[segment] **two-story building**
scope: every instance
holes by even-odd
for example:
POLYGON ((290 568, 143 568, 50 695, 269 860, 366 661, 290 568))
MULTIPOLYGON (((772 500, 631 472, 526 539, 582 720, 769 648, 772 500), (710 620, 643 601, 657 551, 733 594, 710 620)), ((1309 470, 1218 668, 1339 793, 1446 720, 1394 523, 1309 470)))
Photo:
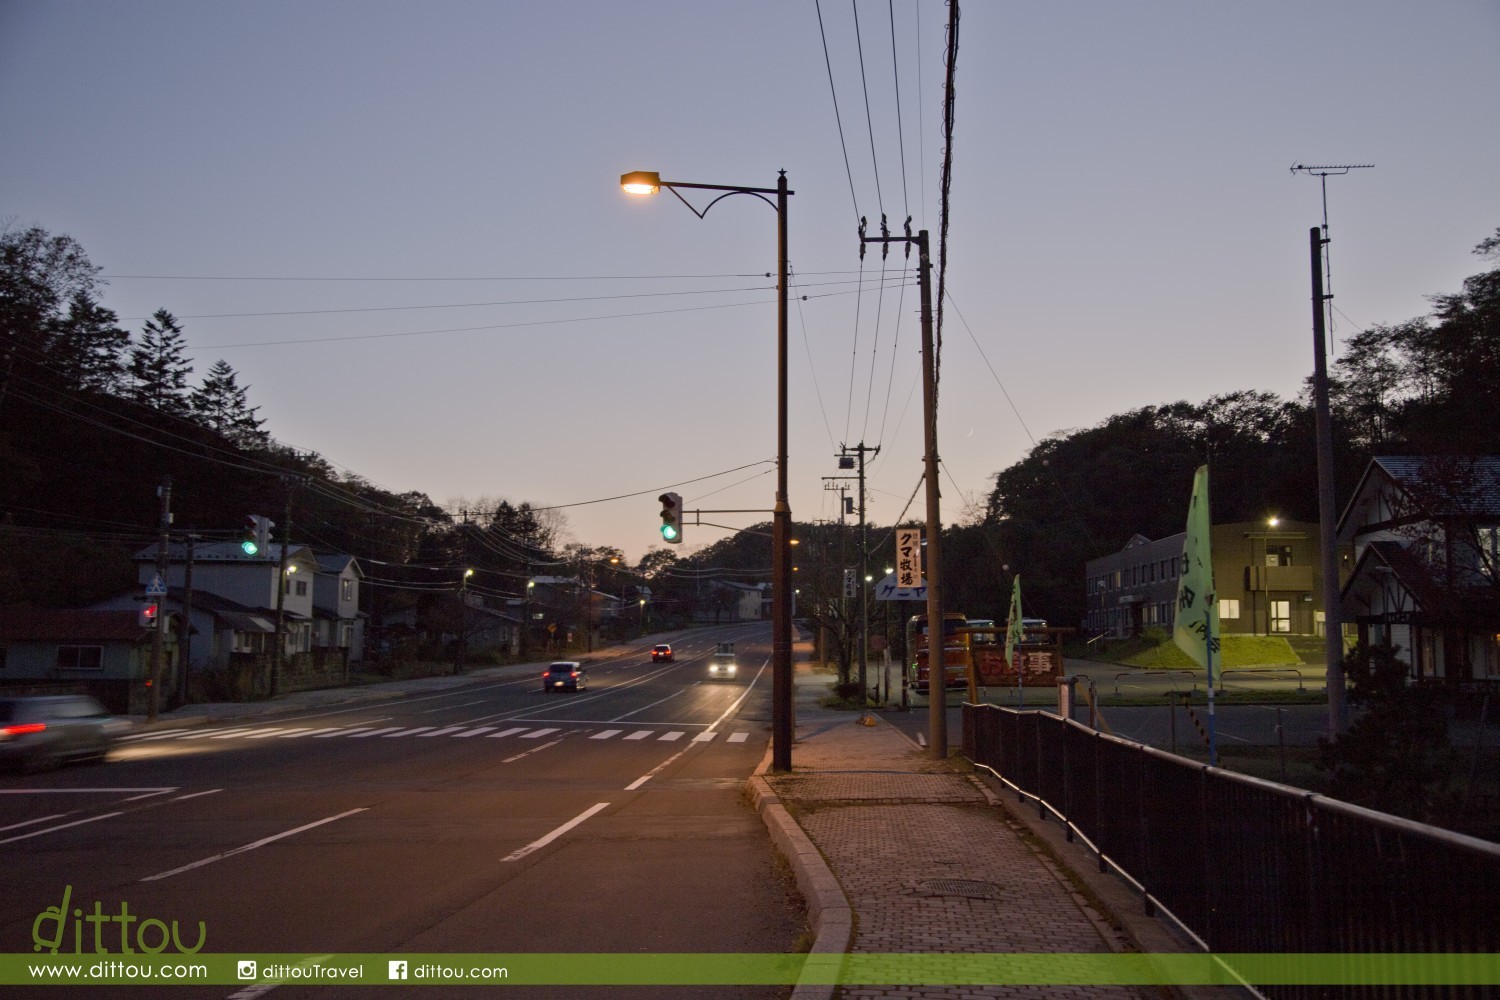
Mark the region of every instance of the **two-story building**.
MULTIPOLYGON (((1319 530, 1314 524, 1272 518, 1265 521, 1221 524, 1211 527, 1210 543, 1222 634, 1278 635, 1322 635, 1324 622, 1319 554, 1319 530)), ((1150 625, 1172 631, 1185 532, 1153 540, 1137 534, 1120 551, 1086 562, 1086 631, 1114 638, 1134 636, 1150 625)))
POLYGON ((1462 685, 1500 684, 1500 456, 1468 458, 1407 456, 1374 458, 1367 467, 1339 522, 1339 543, 1353 549, 1353 571, 1341 591, 1345 619, 1356 624, 1361 642, 1395 647, 1398 656, 1410 664, 1412 679, 1462 685))

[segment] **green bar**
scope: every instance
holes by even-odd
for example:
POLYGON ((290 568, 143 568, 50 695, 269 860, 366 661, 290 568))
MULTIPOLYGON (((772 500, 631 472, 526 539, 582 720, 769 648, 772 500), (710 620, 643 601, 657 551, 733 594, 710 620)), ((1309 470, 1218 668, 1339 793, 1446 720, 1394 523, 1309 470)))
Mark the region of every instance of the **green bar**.
POLYGON ((1138 986, 1251 985, 1421 985, 1500 986, 1500 955, 1494 954, 912 954, 557 954, 162 954, 0 954, 0 987, 48 985, 354 985, 743 986, 813 984, 888 986, 983 985, 999 986, 1134 985, 1138 986))

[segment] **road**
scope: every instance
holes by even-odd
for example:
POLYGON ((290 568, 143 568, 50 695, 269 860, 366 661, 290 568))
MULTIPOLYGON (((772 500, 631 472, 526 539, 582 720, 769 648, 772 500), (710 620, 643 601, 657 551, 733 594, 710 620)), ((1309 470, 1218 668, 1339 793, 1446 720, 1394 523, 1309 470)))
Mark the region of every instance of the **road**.
MULTIPOLYGON (((645 644, 590 668, 587 691, 544 694, 539 675, 482 682, 436 694, 244 723, 153 733, 124 741, 106 764, 0 778, 0 846, 6 853, 6 886, 0 897, 0 951, 29 952, 37 916, 65 896, 80 914, 122 912, 177 925, 189 949, 203 923, 206 953, 327 953, 787 952, 803 929, 803 913, 774 857, 765 826, 740 796, 743 782, 765 753, 770 717, 769 633, 763 625, 693 633, 670 664, 651 664, 645 644), (705 660, 719 638, 737 641, 743 678, 729 683, 705 680, 705 660)), ((95 923, 75 919, 64 931, 61 952, 91 951, 95 923)), ((259 997, 269 988, 176 988, 172 996, 259 997)), ((697 996, 693 990, 599 988, 590 997, 697 996)), ((275 998, 350 996, 355 988, 280 986, 275 998)), ((98 924, 110 952, 119 952, 119 922, 98 924)), ((770 988, 736 995, 773 997, 786 990, 770 988)), ((522 996, 579 995, 522 988, 522 996)))

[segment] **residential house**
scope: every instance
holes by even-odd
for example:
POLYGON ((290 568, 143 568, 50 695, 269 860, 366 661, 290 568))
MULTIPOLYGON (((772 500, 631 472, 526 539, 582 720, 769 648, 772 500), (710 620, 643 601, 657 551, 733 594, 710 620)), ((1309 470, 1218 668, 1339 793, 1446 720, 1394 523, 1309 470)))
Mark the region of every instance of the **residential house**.
POLYGON ((1500 681, 1500 455, 1471 458, 1407 456, 1375 458, 1369 463, 1339 522, 1339 542, 1353 549, 1353 571, 1341 591, 1345 618, 1355 623, 1362 643, 1395 646, 1398 656, 1409 663, 1414 681, 1491 687, 1500 681))
MULTIPOLYGON (((0 688, 9 693, 85 692, 95 697, 117 714, 146 712, 155 632, 142 621, 141 604, 129 610, 57 610, 13 609, 0 611, 0 688)), ((175 691, 179 622, 170 614, 161 615, 163 650, 162 691, 175 691)))
POLYGON ((343 657, 347 663, 363 660, 366 617, 359 609, 360 587, 363 573, 356 558, 347 554, 318 552, 316 558, 318 564, 313 591, 313 649, 343 657))

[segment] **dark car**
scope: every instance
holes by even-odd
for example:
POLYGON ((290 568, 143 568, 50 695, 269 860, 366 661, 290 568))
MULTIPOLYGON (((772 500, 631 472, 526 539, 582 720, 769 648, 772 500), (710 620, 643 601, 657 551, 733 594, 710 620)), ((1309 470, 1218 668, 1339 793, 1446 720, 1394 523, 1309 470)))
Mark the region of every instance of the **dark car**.
POLYGON ((656 644, 651 651, 651 657, 653 662, 674 662, 674 656, 672 648, 669 644, 656 644))
POLYGON ((587 672, 578 661, 558 661, 550 664, 542 678, 543 692, 562 690, 577 691, 587 689, 587 672))
POLYGON ((93 698, 82 695, 51 695, 47 696, 17 696, 0 698, 0 760, 22 771, 28 771, 67 760, 104 760, 114 739, 128 724, 111 716, 102 704, 93 698))

